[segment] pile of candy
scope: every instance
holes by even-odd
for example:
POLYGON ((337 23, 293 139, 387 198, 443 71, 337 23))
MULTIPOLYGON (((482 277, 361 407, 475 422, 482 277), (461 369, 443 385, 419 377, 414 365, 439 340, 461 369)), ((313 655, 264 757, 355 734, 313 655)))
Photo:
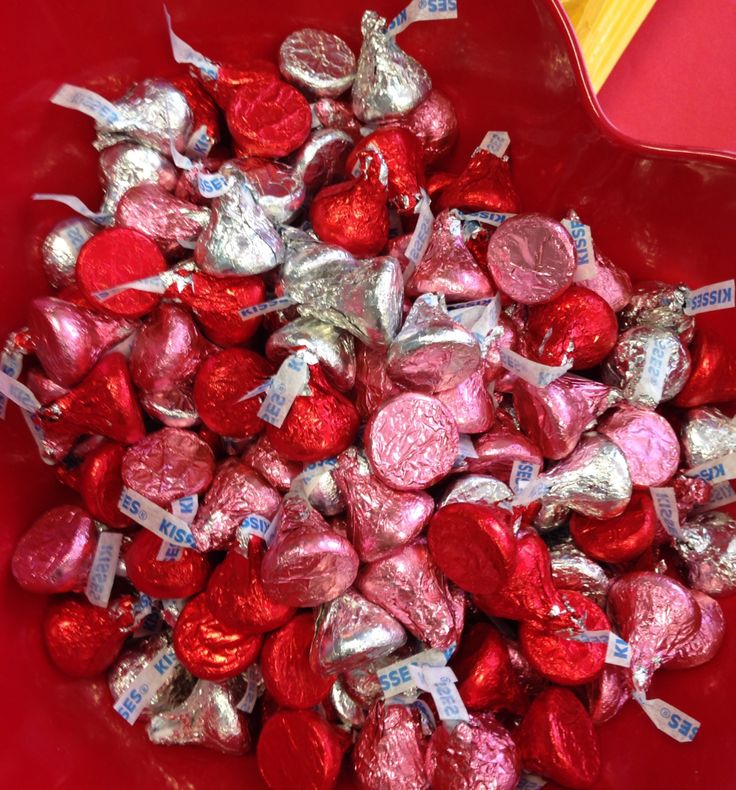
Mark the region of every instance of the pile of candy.
POLYGON ((549 780, 573 789, 593 786, 600 768, 596 729, 633 697, 660 730, 683 742, 694 738, 700 724, 689 715, 646 698, 655 670, 698 666, 714 656, 723 638, 724 618, 715 598, 736 591, 736 521, 716 508, 736 499, 736 423, 710 404, 736 399, 736 359, 717 337, 695 328, 695 313, 733 306, 733 281, 697 290, 655 281, 637 284, 593 246, 591 231, 573 212, 563 221, 522 210, 512 179, 508 133, 489 132, 458 176, 437 168, 458 134, 454 108, 394 38, 411 21, 456 16, 455 4, 413 4, 392 23, 366 11, 359 59, 339 37, 314 29, 297 30, 281 44, 278 63, 212 63, 170 32, 175 58, 192 68, 174 80, 146 79, 113 103, 79 87, 63 86, 52 100, 95 117, 104 199, 100 211, 59 223, 43 243, 43 265, 55 295, 32 300, 26 327, 12 334, 2 356, 1 392, 21 407, 45 460, 82 500, 44 513, 21 537, 11 565, 18 584, 34 593, 57 594, 42 625, 49 655, 61 671, 84 678, 107 672, 114 710, 158 744, 196 744, 238 755, 255 746, 261 775, 272 790, 334 787, 344 762, 363 789, 537 788, 549 780))

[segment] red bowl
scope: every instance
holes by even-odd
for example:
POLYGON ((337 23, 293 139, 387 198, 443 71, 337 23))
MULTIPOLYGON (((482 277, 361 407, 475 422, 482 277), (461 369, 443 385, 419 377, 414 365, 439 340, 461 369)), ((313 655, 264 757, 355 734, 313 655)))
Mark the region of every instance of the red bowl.
MULTIPOLYGON (((643 145, 619 133, 602 114, 585 73, 570 24, 555 0, 462 0, 458 21, 418 24, 402 35, 401 44, 428 67, 435 84, 453 99, 459 112, 461 135, 450 166, 458 168, 488 129, 510 130, 514 178, 525 209, 559 216, 572 207, 590 224, 599 247, 637 278, 659 277, 696 287, 733 276, 736 237, 736 157, 643 145)), ((91 122, 84 116, 48 104, 48 98, 61 82, 79 83, 113 98, 133 79, 175 73, 160 5, 147 0, 110 4, 92 0, 76 0, 72 8, 50 0, 25 0, 5 8, 5 74, 0 88, 5 109, 0 270, 0 329, 3 334, 23 324, 28 300, 47 291, 37 252, 45 230, 69 212, 52 204, 30 202, 32 192, 72 192, 94 207, 100 200, 91 122)), ((12 406, 1 437, 0 488, 5 515, 1 541, 3 602, 0 608, 1 667, 6 708, 1 742, 3 785, 10 788, 130 788, 178 787, 262 788, 253 758, 227 757, 196 747, 164 748, 148 744, 143 727, 130 728, 114 713, 104 682, 77 681, 60 675, 44 653, 39 626, 47 600, 20 591, 9 574, 9 559, 19 533, 46 508, 71 498, 42 463, 17 410, 12 406)), ((729 666, 736 657, 736 641, 730 632, 718 657, 706 667, 680 672, 660 672, 651 691, 703 722, 696 742, 682 746, 655 730, 633 702, 601 731, 604 767, 597 788, 667 788, 671 790, 733 786, 731 704, 733 696, 729 666)), ((366 0, 345 0, 314 6, 301 0, 274 3, 198 0, 170 0, 175 29, 186 41, 216 60, 244 48, 251 56, 274 58, 283 36, 301 26, 321 26, 342 36, 359 50, 359 20, 366 0)), ((700 324, 718 328, 736 345, 732 314, 723 311, 698 318, 700 324)), ((378 0, 370 5, 389 17, 399 10, 396 0, 378 0)), ((736 602, 724 601, 730 627, 736 623, 736 602)))

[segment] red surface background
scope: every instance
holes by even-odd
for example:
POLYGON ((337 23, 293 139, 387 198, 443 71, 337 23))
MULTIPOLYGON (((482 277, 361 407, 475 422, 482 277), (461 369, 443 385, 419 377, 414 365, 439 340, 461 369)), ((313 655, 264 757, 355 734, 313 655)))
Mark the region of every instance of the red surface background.
MULTIPOLYGON (((614 131, 601 113, 582 72, 568 26, 552 0, 463 0, 459 21, 415 26, 404 35, 401 44, 428 66, 437 85, 458 105, 462 134, 450 167, 458 168, 488 128, 511 131, 514 174, 525 208, 558 215, 575 206, 607 254, 640 278, 659 272, 669 280, 683 279, 694 287, 733 276, 736 234, 736 159, 643 147, 614 131)), ((74 82, 114 97, 126 83, 143 76, 174 73, 159 3, 142 0, 113 4, 79 0, 72 6, 52 0, 13 0, 5 6, 6 52, 0 87, 4 121, 0 231, 0 336, 23 323, 26 300, 47 290, 38 265, 38 242, 49 225, 69 212, 51 205, 30 202, 34 191, 75 193, 91 205, 100 203, 88 118, 47 104, 59 82, 74 82)), ((42 464, 15 408, 10 407, 8 423, 0 427, 0 500, 4 519, 0 533, 0 667, 5 705, 0 742, 2 784, 9 788, 196 788, 261 788, 252 759, 226 757, 198 748, 155 748, 147 742, 143 727, 130 728, 113 713, 105 685, 64 678, 49 664, 38 631, 46 601, 19 591, 9 574, 9 560, 17 535, 50 504, 69 499, 42 464)), ((707 667, 680 673, 660 672, 651 691, 701 720, 704 725, 694 744, 679 745, 653 729, 633 703, 601 730, 604 765, 598 789, 735 787, 732 760, 736 599, 724 603, 732 627, 719 657, 707 667)), ((169 3, 178 34, 215 59, 233 51, 272 57, 284 35, 300 25, 319 25, 343 35, 357 50, 359 17, 366 0, 317 4, 288 0, 275 4, 178 0, 169 3)), ((727 332, 733 325, 731 315, 712 314, 698 320, 727 332)), ((372 5, 389 16, 398 10, 395 0, 380 0, 372 5)), ((680 139, 657 131, 658 143, 680 139)), ((623 128, 627 122, 620 103, 616 118, 623 128)), ((671 102, 669 98, 659 106, 659 122, 671 102)), ((704 78, 698 90, 705 96, 710 89, 704 78)))

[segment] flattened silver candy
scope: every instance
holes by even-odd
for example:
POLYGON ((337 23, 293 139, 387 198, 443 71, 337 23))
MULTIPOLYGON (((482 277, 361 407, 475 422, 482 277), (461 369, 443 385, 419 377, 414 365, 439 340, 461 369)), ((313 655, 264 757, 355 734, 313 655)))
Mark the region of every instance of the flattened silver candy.
POLYGON ((342 177, 347 156, 352 149, 354 144, 352 137, 344 131, 331 128, 315 129, 303 145, 292 155, 290 160, 296 172, 301 176, 307 193, 313 195, 323 187, 336 181, 342 177))
POLYGON ((718 511, 702 514, 691 519, 686 523, 684 538, 676 543, 676 549, 685 562, 690 586, 712 596, 726 596, 736 592, 736 519, 726 514, 718 511))
POLYGON ((75 280, 75 267, 78 254, 83 244, 99 230, 99 226, 87 218, 78 217, 63 220, 56 224, 43 241, 41 251, 44 274, 52 287, 60 289, 73 284, 75 280))
POLYGON ((718 409, 713 407, 692 409, 688 411, 681 429, 681 437, 684 455, 689 467, 693 467, 728 454, 736 453, 736 418, 729 418, 718 409))
POLYGON ((298 87, 308 91, 317 96, 326 96, 335 97, 345 92, 352 84, 355 76, 356 60, 351 48, 338 36, 319 29, 305 28, 289 35, 282 44, 279 51, 279 67, 284 78, 298 87))
POLYGON ((392 37, 386 34, 386 20, 373 11, 366 11, 363 16, 361 26, 363 41, 352 91, 353 112, 363 123, 405 115, 419 105, 428 95, 432 87, 431 79, 423 66, 403 51, 392 37))

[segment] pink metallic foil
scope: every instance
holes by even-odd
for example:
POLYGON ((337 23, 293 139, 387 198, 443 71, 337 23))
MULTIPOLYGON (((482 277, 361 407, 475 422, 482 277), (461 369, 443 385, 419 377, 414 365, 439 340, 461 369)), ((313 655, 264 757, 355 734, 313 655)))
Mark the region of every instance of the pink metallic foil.
POLYGON ((684 562, 690 586, 714 596, 726 596, 736 592, 736 519, 725 513, 716 511, 692 517, 685 525, 685 534, 682 540, 678 541, 676 548, 684 562))
POLYGON ((578 284, 592 290, 605 299, 614 312, 618 313, 630 302, 632 291, 631 279, 628 274, 596 250, 595 254, 596 266, 596 273, 593 277, 579 282, 578 284))
POLYGON ((473 434, 482 433, 489 430, 493 424, 495 417, 495 408, 493 399, 487 391, 482 372, 478 370, 454 388, 440 391, 436 393, 435 397, 446 406, 454 417, 459 432, 463 434, 473 434))
POLYGON ((393 554, 364 566, 357 582, 358 589, 369 600, 383 607, 405 626, 416 637, 432 647, 445 648, 459 641, 464 621, 464 595, 460 590, 451 586, 433 561, 424 540, 419 541, 397 550, 393 554))
POLYGON ((122 477, 127 486, 159 505, 165 506, 177 499, 204 491, 210 486, 214 471, 214 457, 208 445, 195 434, 182 429, 164 428, 145 437, 126 452, 122 465, 122 477))
POLYGON ((425 99, 412 112, 390 122, 402 126, 413 132, 422 143, 422 147, 427 163, 432 164, 439 160, 449 152, 456 141, 458 134, 458 123, 456 114, 453 106, 449 99, 441 92, 433 89, 425 99))
POLYGON ((563 226, 551 219, 539 214, 525 214, 508 219, 494 233, 488 245, 488 265, 494 280, 501 291, 522 304, 538 304, 551 301, 565 290, 572 282, 576 264, 575 250, 572 239, 563 226))
POLYGON ((467 458, 468 471, 489 474, 508 484, 513 464, 516 460, 535 464, 541 468, 544 461, 541 451, 535 443, 520 431, 510 425, 504 424, 498 424, 487 433, 474 439, 474 445, 478 458, 467 458))
POLYGON ((302 465, 298 462, 292 461, 282 458, 272 445, 266 435, 260 437, 247 450, 244 455, 244 460, 249 464, 274 488, 283 494, 290 489, 294 478, 302 471, 302 465))
POLYGON ((597 679, 586 688, 586 694, 588 707, 592 721, 597 725, 601 724, 613 718, 630 698, 629 684, 627 682, 627 669, 623 667, 607 665, 597 679))
POLYGON ((507 372, 500 362, 500 349, 508 349, 519 352, 519 341, 517 325, 506 315, 502 314, 497 325, 489 333, 483 341, 483 351, 482 368, 484 380, 487 385, 495 381, 507 372))
POLYGON ((361 415, 367 418, 387 399, 402 392, 402 388, 389 377, 387 370, 387 360, 385 350, 371 348, 360 343, 356 353, 356 404, 361 415))
POLYGON ((692 594, 700 608, 701 616, 701 622, 699 630, 683 645, 679 648, 675 656, 666 663, 667 669, 682 669, 700 666, 710 661, 717 653, 723 641, 726 625, 723 610, 718 601, 698 590, 691 590, 692 594))
POLYGON ((384 404, 373 416, 366 427, 364 439, 367 456, 374 472, 385 484, 399 491, 421 490, 439 481, 450 471, 459 451, 459 437, 456 424, 448 409, 435 398, 415 393, 407 393, 397 396, 384 404))
POLYGON ((145 412, 168 428, 189 428, 197 424, 200 418, 195 405, 191 385, 180 385, 179 387, 159 392, 140 392, 140 402, 145 412))

